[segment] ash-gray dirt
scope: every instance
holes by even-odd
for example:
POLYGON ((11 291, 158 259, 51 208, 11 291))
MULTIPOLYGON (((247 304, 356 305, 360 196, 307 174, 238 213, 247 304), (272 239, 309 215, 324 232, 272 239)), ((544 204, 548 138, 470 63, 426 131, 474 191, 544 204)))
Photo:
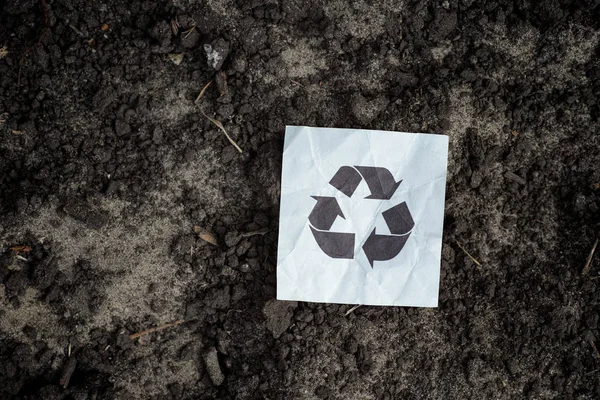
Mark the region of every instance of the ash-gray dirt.
POLYGON ((5 0, 0 7, 0 45, 9 51, 0 61, 0 398, 5 399, 576 399, 600 399, 599 346, 600 254, 593 259, 588 277, 579 276, 594 241, 600 234, 600 117, 599 4, 594 0, 496 1, 286 1, 268 0, 154 1, 5 0), (442 133, 451 139, 439 309, 361 307, 346 316, 349 306, 304 303, 274 304, 279 182, 283 135, 286 124, 442 133), (76 368, 65 390, 59 383, 70 349, 79 349, 76 368), (200 113, 219 119, 245 153, 239 154, 222 133, 200 113), (128 335, 181 319, 187 322, 131 341, 128 335), (218 239, 218 247, 198 239, 193 226, 211 231, 218 239), (197 93, 211 80, 215 81, 195 106, 197 93), (482 264, 478 266, 457 246, 457 240, 482 264), (24 60, 18 85, 20 58, 31 47, 24 60))

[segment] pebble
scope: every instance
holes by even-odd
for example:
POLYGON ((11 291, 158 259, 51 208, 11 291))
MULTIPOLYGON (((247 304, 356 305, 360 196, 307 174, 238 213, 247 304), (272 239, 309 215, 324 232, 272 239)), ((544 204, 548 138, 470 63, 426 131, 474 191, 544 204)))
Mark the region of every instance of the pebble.
POLYGON ((224 381, 225 377, 223 373, 219 364, 218 355, 217 350, 213 347, 205 354, 205 363, 207 371, 212 382, 216 386, 221 385, 224 381))
POLYGON ((280 301, 273 298, 266 303, 263 309, 263 313, 267 319, 266 324, 268 330, 272 333, 274 338, 278 338, 287 330, 291 323, 291 319, 293 315, 293 310, 298 306, 296 301, 289 302, 287 301, 280 301))
POLYGON ((220 38, 214 41, 210 44, 205 44, 204 47, 207 57, 208 65, 217 71, 221 69, 229 53, 229 43, 224 40, 220 38))

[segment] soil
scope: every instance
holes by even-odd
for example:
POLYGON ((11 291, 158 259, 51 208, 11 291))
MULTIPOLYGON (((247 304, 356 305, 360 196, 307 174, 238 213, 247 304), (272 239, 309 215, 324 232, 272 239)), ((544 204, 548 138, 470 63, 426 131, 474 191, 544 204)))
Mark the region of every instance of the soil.
POLYGON ((0 11, 0 45, 9 52, 0 59, 0 399, 522 399, 600 399, 599 354, 600 255, 593 257, 588 275, 581 273, 600 230, 600 49, 600 5, 595 0, 383 1, 172 0, 164 1, 5 0, 0 11), (361 128, 447 134, 450 146, 440 299, 438 309, 362 306, 345 315, 352 305, 276 302, 275 297, 279 185, 284 125, 361 128), (128 335, 180 320, 185 322, 131 340, 128 335), (199 110, 220 121, 242 153, 199 110), (198 237, 195 226, 214 234, 216 246, 198 237), (194 102, 201 89, 212 80, 198 104, 194 102), (475 264, 458 243, 482 264, 475 264))

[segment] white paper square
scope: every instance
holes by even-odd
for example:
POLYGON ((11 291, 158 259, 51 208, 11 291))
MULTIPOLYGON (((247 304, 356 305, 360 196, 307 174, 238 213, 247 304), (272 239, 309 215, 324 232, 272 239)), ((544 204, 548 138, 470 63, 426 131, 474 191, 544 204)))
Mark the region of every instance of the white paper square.
POLYGON ((283 159, 277 271, 277 299, 284 300, 353 304, 437 307, 438 299, 448 148, 448 137, 443 135, 406 133, 368 130, 319 128, 288 126, 286 130, 283 159), (336 216, 336 202, 345 217, 336 216), (411 217, 414 224, 407 235, 411 217), (400 185, 395 189, 393 183, 401 180, 400 185), (319 201, 310 196, 321 196, 319 201), (311 215, 318 202, 319 208, 311 215), (381 213, 392 208, 385 216, 381 213), (404 212, 407 207, 410 217, 404 212), (335 257, 328 256, 324 249, 335 257))

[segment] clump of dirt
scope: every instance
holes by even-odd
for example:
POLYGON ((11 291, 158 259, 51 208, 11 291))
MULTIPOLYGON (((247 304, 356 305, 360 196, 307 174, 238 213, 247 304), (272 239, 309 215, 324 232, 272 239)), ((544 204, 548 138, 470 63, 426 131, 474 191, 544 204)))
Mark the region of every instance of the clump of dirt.
POLYGON ((544 398, 599 398, 599 257, 593 257, 587 277, 580 274, 600 229, 599 119, 600 115, 599 7, 594 1, 472 1, 331 2, 223 1, 115 2, 8 0, 0 11, 0 120, 0 397, 20 399, 194 399, 227 398, 243 399, 544 398), (360 307, 347 314, 351 306, 274 301, 281 155, 285 124, 441 133, 451 138, 440 297, 438 309, 360 307), (77 364, 66 388, 59 383, 70 353, 76 352, 77 364), (217 127, 201 114, 199 109, 219 121, 244 152, 240 154, 217 127), (216 246, 197 237, 194 226, 214 234, 216 246), (133 339, 130 335, 180 320, 186 321, 133 339), (213 79, 214 83, 195 105, 199 91, 213 79))

